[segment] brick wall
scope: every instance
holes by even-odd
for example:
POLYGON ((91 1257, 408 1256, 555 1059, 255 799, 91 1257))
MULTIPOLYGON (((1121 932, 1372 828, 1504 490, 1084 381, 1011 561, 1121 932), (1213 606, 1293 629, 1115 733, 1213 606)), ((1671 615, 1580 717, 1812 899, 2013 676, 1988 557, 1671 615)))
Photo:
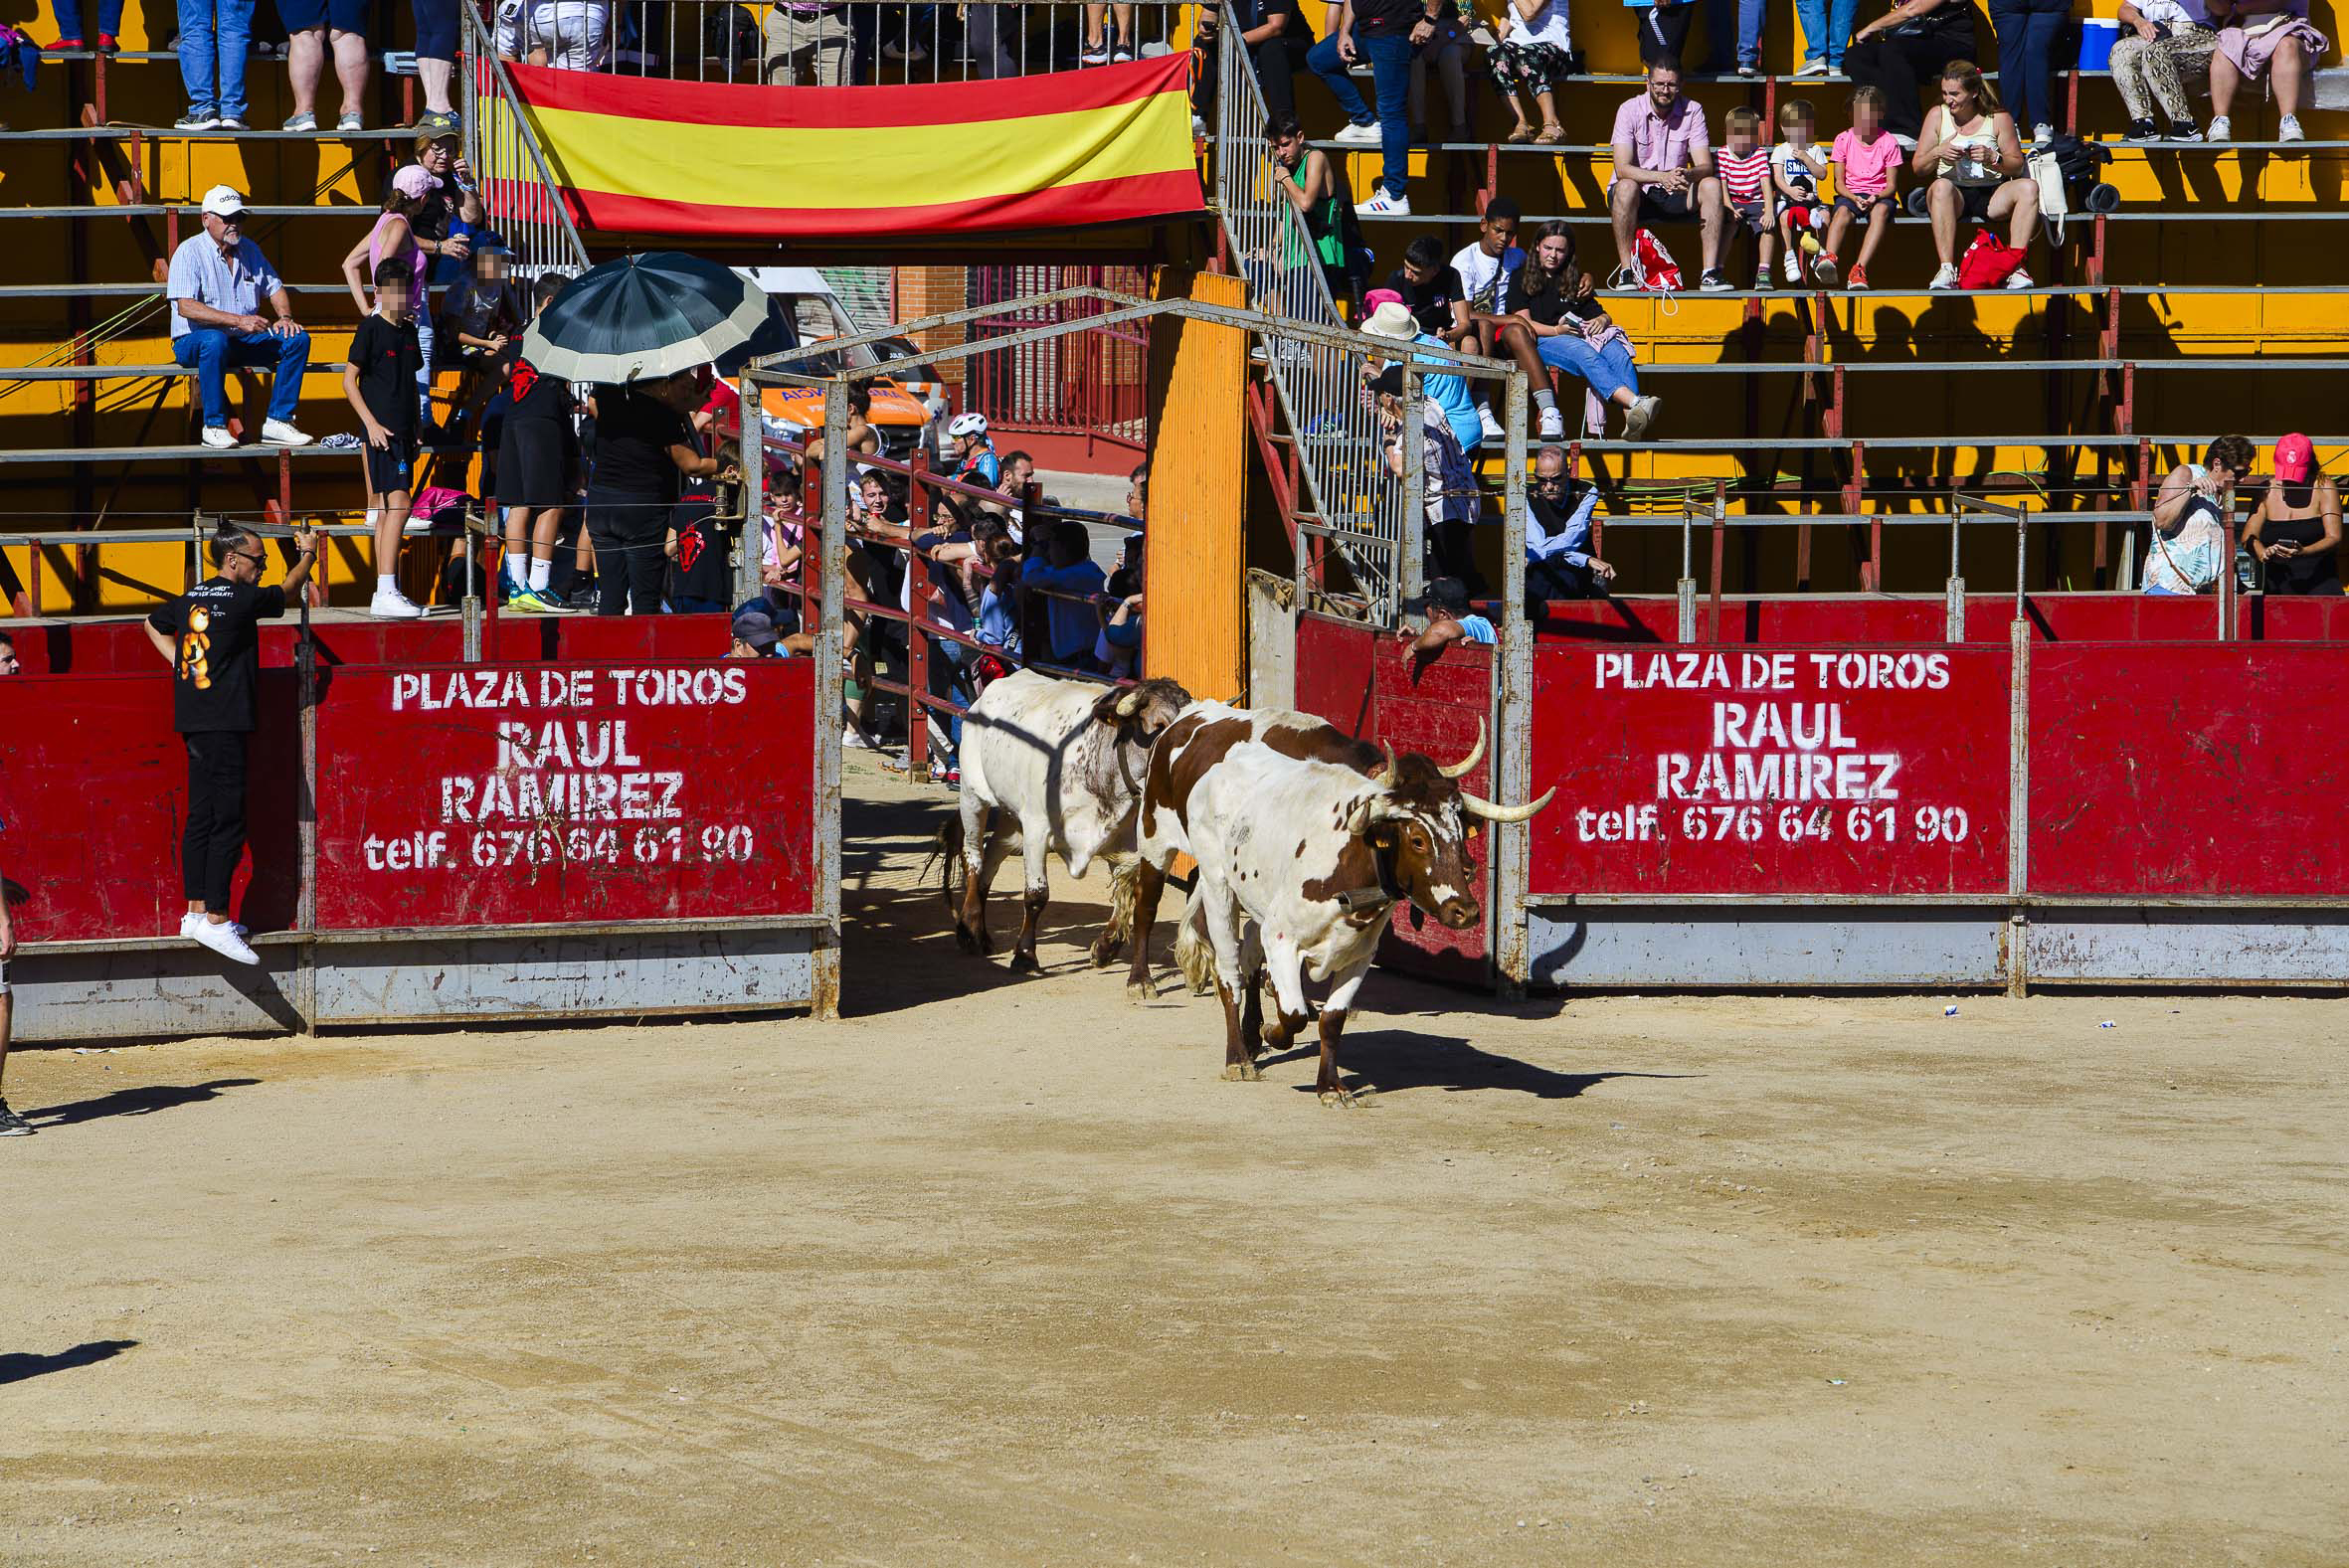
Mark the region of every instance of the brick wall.
MULTIPOLYGON (((897 317, 904 320, 962 309, 969 304, 969 273, 964 266, 899 266, 895 275, 897 317)), ((966 339, 965 330, 959 326, 917 334, 915 339, 924 349, 937 350, 961 345, 966 339)), ((948 363, 940 367, 948 383, 955 388, 956 407, 962 407, 963 370, 959 363, 948 363)))

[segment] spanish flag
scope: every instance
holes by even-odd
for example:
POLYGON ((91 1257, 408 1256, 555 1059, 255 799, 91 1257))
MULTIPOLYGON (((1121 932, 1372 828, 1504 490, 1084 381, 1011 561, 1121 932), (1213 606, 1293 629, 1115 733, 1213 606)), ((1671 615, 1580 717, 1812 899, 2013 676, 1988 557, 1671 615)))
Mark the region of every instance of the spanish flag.
POLYGON ((1204 207, 1190 132, 1186 53, 1043 77, 903 87, 802 87, 680 82, 514 65, 507 67, 556 185, 582 229, 672 236, 878 240, 906 232, 971 234, 1137 221, 1199 213, 1204 207))

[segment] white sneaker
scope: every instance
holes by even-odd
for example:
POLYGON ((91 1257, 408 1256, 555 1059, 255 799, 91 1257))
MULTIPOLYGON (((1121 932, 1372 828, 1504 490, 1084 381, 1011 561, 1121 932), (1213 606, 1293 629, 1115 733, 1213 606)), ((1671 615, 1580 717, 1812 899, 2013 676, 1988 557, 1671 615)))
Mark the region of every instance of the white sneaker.
POLYGON ((1811 57, 1804 60, 1794 75, 1799 78, 1829 75, 1829 66, 1824 57, 1811 57))
POLYGON ((283 446, 303 446, 311 443, 313 438, 287 422, 272 419, 265 422, 262 435, 265 443, 283 446))
POLYGON ((2019 267, 2006 278, 2004 286, 2009 289, 2028 289, 2034 287, 2035 283, 2026 269, 2019 267))
POLYGON ((371 600, 369 614, 376 618, 422 618, 427 612, 410 601, 397 588, 388 590, 379 588, 371 600))
POLYGON ((1489 405, 1479 404, 1478 411, 1484 438, 1494 440, 1506 439, 1506 431, 1489 405))
POLYGON ((231 925, 200 917, 194 920, 193 939, 203 946, 234 961, 257 966, 261 961, 259 956, 231 925))
POLYGON ((2296 116, 2287 114, 2282 116, 2279 121, 2277 140, 2284 143, 2302 142, 2307 138, 2296 116))
POLYGON ((1538 418, 1538 437, 1544 440, 1558 440, 1564 438, 1565 429, 1562 416, 1556 408, 1537 410, 1538 418))
POLYGON ((1623 439, 1636 441, 1645 438, 1660 410, 1660 399, 1654 395, 1638 396, 1625 415, 1623 439))
POLYGON ((2231 140, 2231 116, 2220 115, 2213 118, 2207 127, 2204 139, 2209 142, 2225 142, 2231 140))
POLYGON ((1366 201, 1357 202, 1355 210, 1358 215, 1381 216, 1410 216, 1411 210, 1407 197, 1396 197, 1380 188, 1366 201))
POLYGON ((2051 142, 2055 134, 2052 124, 2045 122, 2039 122, 2034 125, 2033 140, 2034 146, 2051 142))
POLYGON ((224 427, 204 427, 199 439, 204 446, 219 449, 234 449, 239 443, 234 435, 224 427))
POLYGON ((1783 260, 1782 271, 1786 281, 1791 284, 1799 285, 1803 279, 1802 265, 1800 261, 1801 251, 1799 246, 1789 248, 1783 260))
POLYGON ((1938 269, 1928 285, 1931 290, 1948 290, 1957 287, 1959 275, 1959 269, 1955 263, 1943 263, 1938 269))
POLYGON ((872 751, 877 749, 854 725, 843 727, 841 743, 844 750, 872 751))
MULTIPOLYGON (((196 913, 184 913, 179 935, 186 940, 196 940, 196 927, 206 922, 206 916, 196 913)), ((250 933, 249 928, 242 923, 232 921, 228 924, 240 939, 249 939, 250 933)))
POLYGON ((1379 124, 1374 121, 1367 124, 1357 124, 1350 123, 1339 130, 1332 139, 1340 143, 1357 145, 1375 145, 1382 141, 1382 132, 1379 124))

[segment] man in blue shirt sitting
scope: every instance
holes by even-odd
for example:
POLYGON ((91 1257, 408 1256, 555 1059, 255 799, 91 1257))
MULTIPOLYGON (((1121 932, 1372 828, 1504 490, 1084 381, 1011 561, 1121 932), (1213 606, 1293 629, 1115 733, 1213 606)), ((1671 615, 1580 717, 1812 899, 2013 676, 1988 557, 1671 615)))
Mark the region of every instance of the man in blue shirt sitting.
POLYGON ((1558 599, 1605 598, 1616 573, 1614 567, 1589 553, 1598 492, 1594 486, 1573 484, 1567 477, 1564 449, 1545 445, 1537 455, 1535 480, 1529 492, 1526 525, 1528 603, 1558 599))
POLYGON ((239 443, 229 429, 225 377, 231 368, 274 368, 272 395, 261 438, 270 445, 301 446, 312 440, 292 424, 309 358, 309 335, 294 321, 289 294, 255 243, 242 234, 247 208, 242 194, 221 184, 208 191, 202 203, 203 232, 181 243, 171 258, 167 280, 173 353, 178 365, 196 370, 202 411, 201 440, 206 447, 233 448, 239 443), (271 315, 260 314, 266 299, 271 315))

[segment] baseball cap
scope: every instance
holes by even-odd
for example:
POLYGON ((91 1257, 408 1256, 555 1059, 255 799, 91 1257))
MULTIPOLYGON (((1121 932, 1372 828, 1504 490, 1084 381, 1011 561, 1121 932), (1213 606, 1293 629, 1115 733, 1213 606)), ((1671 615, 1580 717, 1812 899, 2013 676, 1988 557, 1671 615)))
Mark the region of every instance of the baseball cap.
POLYGON ((202 212, 206 215, 220 216, 225 218, 241 216, 247 211, 246 197, 232 186, 221 184, 213 187, 206 192, 202 202, 202 212))
POLYGON ((1427 582, 1422 596, 1400 602, 1399 608, 1407 612, 1423 612, 1431 607, 1443 609, 1456 615, 1467 612, 1471 601, 1462 581, 1453 577, 1441 577, 1427 582))
POLYGON ((1398 295, 1395 299, 1382 303, 1370 313, 1360 329, 1365 334, 1409 340, 1417 335, 1417 322, 1398 295))
POLYGON ((748 610, 736 614, 731 623, 733 637, 756 649, 763 654, 772 650, 781 639, 770 614, 754 610, 748 610))
POLYGON ((2287 483, 2306 483, 2312 471, 2314 462, 2313 444, 2306 435, 2294 433, 2280 437, 2273 450, 2273 463, 2276 475, 2287 483))
POLYGON ((452 113, 429 110, 418 118, 415 129, 416 145, 421 148, 443 140, 453 140, 459 137, 459 127, 456 117, 452 113))
POLYGON ((392 179, 394 191, 413 200, 423 198, 440 185, 441 181, 419 165, 411 164, 400 169, 392 179))

